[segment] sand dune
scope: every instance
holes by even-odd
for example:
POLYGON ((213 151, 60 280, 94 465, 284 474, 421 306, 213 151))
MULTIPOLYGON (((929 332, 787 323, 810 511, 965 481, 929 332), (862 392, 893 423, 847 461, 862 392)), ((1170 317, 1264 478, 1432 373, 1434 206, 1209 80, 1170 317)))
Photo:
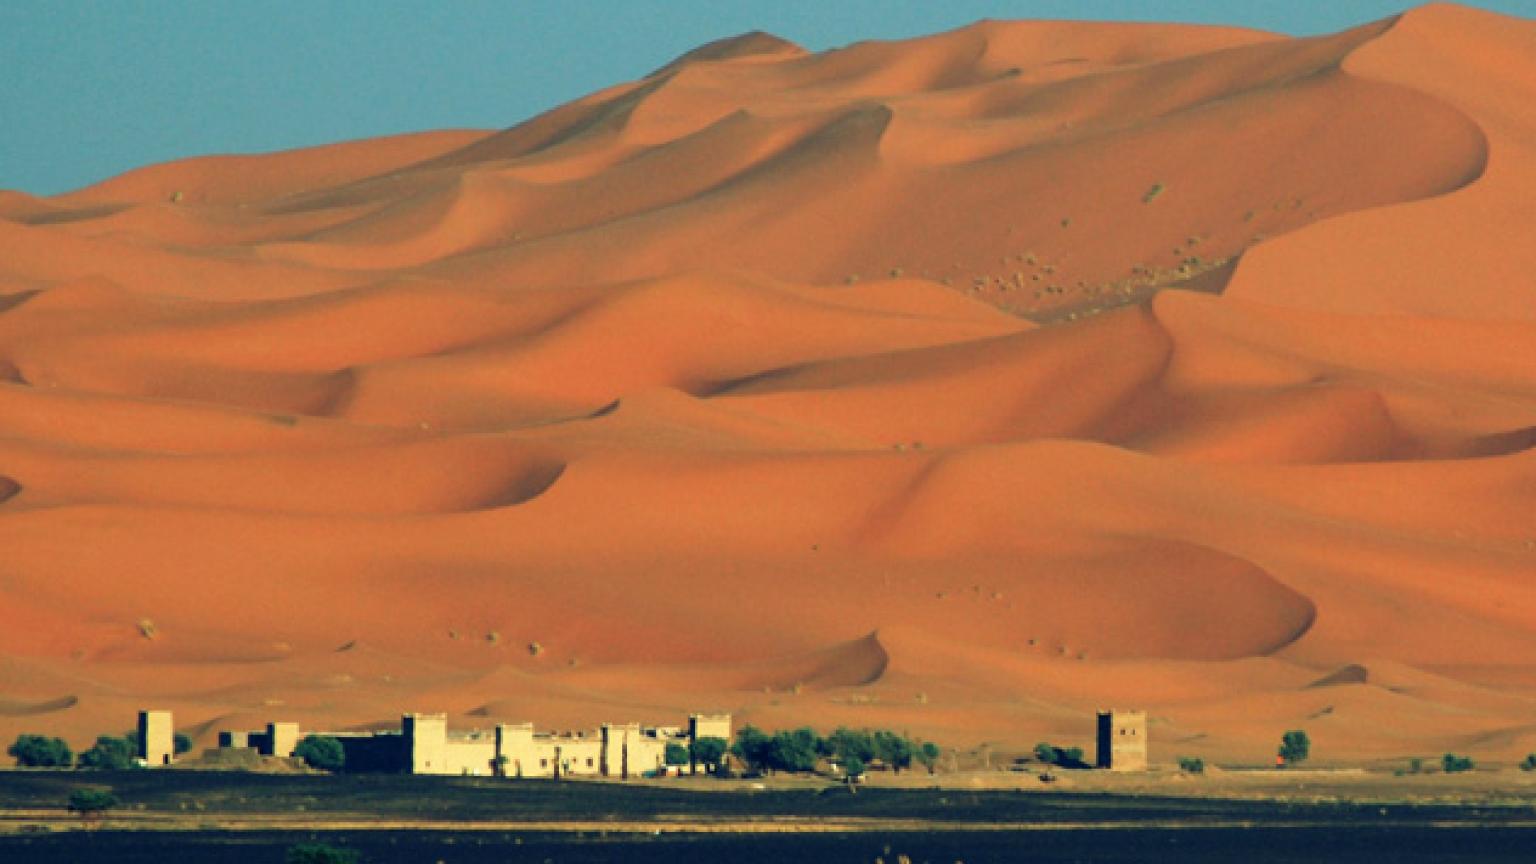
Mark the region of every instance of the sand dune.
POLYGON ((514 719, 563 728, 721 707, 759 725, 887 725, 957 745, 1028 746, 1043 737, 1086 746, 1094 707, 1138 704, 1152 711, 1155 754, 1267 762, 1282 730, 1305 726, 1324 761, 1473 751, 1481 759, 1513 759, 1536 744, 1536 253, 1531 246, 1536 22, 1439 4, 1317 39, 1208 27, 989 21, 930 37, 812 53, 765 33, 726 39, 505 131, 425 133, 253 157, 218 156, 152 166, 52 199, 0 192, 0 676, 0 736, 49 728, 79 743, 125 726, 137 706, 169 706, 200 739, 274 718, 339 729, 386 725, 401 710, 448 710, 464 726, 514 719))

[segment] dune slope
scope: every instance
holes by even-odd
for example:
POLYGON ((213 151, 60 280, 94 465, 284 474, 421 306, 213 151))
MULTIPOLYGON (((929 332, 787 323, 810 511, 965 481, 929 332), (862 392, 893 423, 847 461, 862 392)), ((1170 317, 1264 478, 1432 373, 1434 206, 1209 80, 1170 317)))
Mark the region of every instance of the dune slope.
POLYGON ((401 710, 447 710, 461 726, 509 720, 564 727, 723 708, 759 725, 884 725, 957 746, 1089 742, 1093 708, 1144 705, 1152 715, 1155 754, 1267 762, 1283 729, 1307 727, 1322 761, 1472 751, 1485 760, 1536 750, 1536 263, 1534 259, 1536 23, 1440 4, 1317 39, 1191 26, 986 22, 930 37, 813 53, 761 32, 725 40, 505 131, 427 133, 254 157, 216 157, 148 167, 54 199, 0 193, 0 637, 0 738, 46 728, 83 744, 149 705, 169 707, 206 745, 217 731, 279 718, 335 729, 389 724, 401 710))

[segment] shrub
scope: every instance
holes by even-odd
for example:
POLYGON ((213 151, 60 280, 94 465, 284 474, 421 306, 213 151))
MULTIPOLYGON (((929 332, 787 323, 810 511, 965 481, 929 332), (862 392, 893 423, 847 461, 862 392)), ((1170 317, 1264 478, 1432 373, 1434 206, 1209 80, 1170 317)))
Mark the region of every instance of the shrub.
POLYGON ((702 737, 690 743, 690 756, 696 763, 704 765, 708 768, 718 767, 727 750, 728 745, 726 740, 718 737, 702 737))
POLYGON ((1409 760, 1408 773, 1413 774, 1419 774, 1423 772, 1423 760, 1418 757, 1414 757, 1409 760))
POLYGON ((80 754, 78 765, 83 768, 106 770, 122 770, 134 767, 135 749, 127 739, 108 736, 99 736, 94 746, 80 754))
POLYGON ((19 767, 70 767, 73 763, 73 753, 62 739, 33 734, 21 734, 7 750, 8 755, 14 757, 19 767))
POLYGON ((890 731, 880 730, 874 733, 873 738, 874 747, 877 757, 889 765, 895 774, 910 767, 914 758, 916 748, 910 739, 890 731))
POLYGON ((1033 751, 1037 760, 1045 764, 1055 764, 1058 758, 1058 752, 1054 746, 1045 742, 1040 742, 1035 745, 1033 751))
POLYGON ((1154 183, 1142 197, 1142 204, 1150 203, 1162 194, 1165 190, 1165 186, 1161 183, 1154 183))
POLYGON ((1084 752, 1080 747, 1063 748, 1046 742, 1039 742, 1034 749, 1034 754, 1039 761, 1045 764, 1069 768, 1078 768, 1087 767, 1083 760, 1084 752))
POLYGON ((339 772, 345 765, 345 754, 340 742, 332 737, 312 734, 307 736, 295 747, 294 756, 300 758, 311 768, 331 772, 339 772))
POLYGON ((1536 753, 1528 754, 1519 765, 1520 769, 1527 772, 1536 770, 1536 753))
POLYGON ((664 760, 666 765, 671 766, 678 766, 687 765, 690 760, 690 756, 689 749, 675 742, 669 742, 665 745, 664 752, 664 760))
POLYGON ((844 759, 843 765, 845 777, 849 783, 854 782, 856 778, 861 777, 866 771, 866 765, 864 761, 856 756, 851 756, 844 759))
POLYGON ((83 817, 93 816, 101 813, 118 805, 119 801, 110 791, 104 789, 90 788, 81 788, 72 791, 68 798, 67 809, 72 812, 78 813, 83 817))
POLYGON ((1196 757, 1179 757, 1178 762, 1181 771, 1192 774, 1203 774, 1205 765, 1204 767, 1203 759, 1196 757))
POLYGON ((1291 730, 1284 733, 1278 754, 1285 764, 1290 765, 1299 763, 1308 760, 1310 753, 1310 742, 1307 733, 1303 730, 1291 730))
POLYGON ((359 854, 356 850, 343 849, 322 843, 306 843, 288 848, 285 858, 286 864, 356 864, 359 860, 359 854))
POLYGON ((935 772, 935 768, 941 752, 938 746, 932 742, 923 742, 917 751, 917 758, 931 774, 935 772))
POLYGON ((1474 768, 1474 763, 1472 759, 1468 757, 1463 757, 1450 753, 1445 753, 1442 758, 1442 768, 1445 773, 1457 773, 1469 771, 1474 768))

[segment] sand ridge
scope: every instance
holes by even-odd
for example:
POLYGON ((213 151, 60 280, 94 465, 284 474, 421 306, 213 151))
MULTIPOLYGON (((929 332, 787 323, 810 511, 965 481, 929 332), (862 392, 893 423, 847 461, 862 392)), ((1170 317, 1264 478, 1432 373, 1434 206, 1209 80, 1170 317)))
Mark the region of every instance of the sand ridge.
POLYGON ((1266 762, 1282 730, 1305 726, 1321 759, 1383 758, 1471 749, 1491 760, 1536 750, 1536 356, 1529 206, 1536 23, 1438 4, 1332 35, 1303 39, 1210 27, 990 21, 920 39, 811 53, 764 33, 728 39, 504 131, 423 133, 254 157, 212 157, 144 168, 60 197, 0 196, 0 618, 0 736, 47 727, 83 744, 149 705, 170 707, 200 739, 274 718, 343 729, 388 725, 401 710, 448 710, 460 726, 527 720, 552 728, 721 708, 759 725, 886 725, 956 745, 1088 742, 1090 711, 1107 704, 1147 706, 1158 753, 1266 762))

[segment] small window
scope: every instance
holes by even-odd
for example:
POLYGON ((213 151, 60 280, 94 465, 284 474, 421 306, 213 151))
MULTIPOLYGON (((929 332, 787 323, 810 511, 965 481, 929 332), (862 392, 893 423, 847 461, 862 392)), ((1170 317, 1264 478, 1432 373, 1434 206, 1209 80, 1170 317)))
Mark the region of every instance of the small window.
POLYGON ((548 760, 541 757, 540 762, 540 768, 548 767, 548 760))
POLYGON ((594 759, 590 757, 586 759, 586 766, 590 768, 594 766, 594 759))

